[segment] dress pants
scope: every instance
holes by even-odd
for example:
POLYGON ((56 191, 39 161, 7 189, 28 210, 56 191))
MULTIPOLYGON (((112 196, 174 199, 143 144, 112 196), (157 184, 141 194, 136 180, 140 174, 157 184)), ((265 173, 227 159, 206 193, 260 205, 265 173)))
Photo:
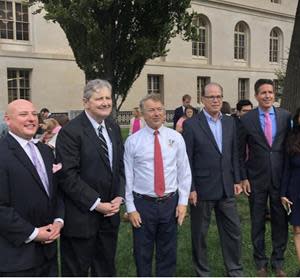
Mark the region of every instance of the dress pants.
POLYGON ((281 203, 279 190, 270 185, 269 187, 261 190, 251 187, 253 188, 249 198, 250 211, 251 215, 251 233, 253 248, 253 254, 257 269, 261 269, 263 267, 267 267, 268 263, 268 259, 265 253, 265 221, 266 223, 265 215, 268 197, 269 197, 271 220, 272 247, 273 247, 271 258, 271 266, 275 269, 282 268, 283 265, 284 255, 286 248, 288 236, 288 223, 286 213, 281 203))
POLYGON ((155 277, 170 277, 175 275, 176 267, 177 228, 177 222, 175 217, 178 200, 178 195, 176 194, 171 197, 163 201, 159 202, 148 200, 135 196, 134 201, 137 211, 140 213, 142 224, 140 228, 133 228, 134 250, 134 254, 137 270, 137 276, 142 277, 148 277, 152 276, 152 262, 154 250, 154 244, 156 248, 156 264, 155 277))
POLYGON ((61 239, 61 254, 62 276, 78 276, 87 277, 90 270, 90 276, 95 277, 101 277, 116 276, 115 259, 118 235, 118 227, 112 226, 109 219, 104 218, 96 235, 87 239, 62 236, 61 239))
MULTIPOLYGON (((47 261, 41 265, 37 267, 36 267, 26 270, 14 272, 0 272, 0 277, 57 277, 58 275, 58 265, 57 256, 55 256, 55 257, 47 261)), ((18 259, 17 257, 16 260, 18 259)))
POLYGON ((204 277, 210 276, 210 271, 208 263, 206 240, 210 222, 212 211, 214 208, 220 240, 224 262, 228 276, 234 277, 239 276, 243 276, 243 272, 241 262, 241 237, 240 222, 237 210, 235 198, 226 198, 216 201, 210 201, 202 200, 198 201, 197 206, 191 206, 191 222, 192 244, 192 248, 193 260, 197 276, 204 277))

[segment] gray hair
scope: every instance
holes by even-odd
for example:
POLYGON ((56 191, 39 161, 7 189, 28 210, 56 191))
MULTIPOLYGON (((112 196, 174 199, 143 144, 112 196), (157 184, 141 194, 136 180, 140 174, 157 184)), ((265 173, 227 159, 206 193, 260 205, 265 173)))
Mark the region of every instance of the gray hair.
POLYGON ((209 87, 214 86, 220 87, 218 88, 220 89, 222 96, 223 94, 223 88, 219 83, 213 82, 211 82, 207 84, 204 88, 203 93, 202 91, 202 96, 205 96, 209 88, 209 87))
POLYGON ((112 91, 112 87, 110 83, 106 80, 98 79, 93 79, 95 80, 91 80, 85 85, 84 89, 83 98, 88 99, 86 100, 90 99, 93 94, 93 93, 106 87, 107 88, 108 88, 110 92, 112 91))
POLYGON ((144 103, 149 100, 151 100, 155 102, 160 102, 162 104, 161 96, 158 94, 151 93, 151 94, 146 95, 145 97, 140 100, 140 104, 139 104, 141 111, 144 111, 144 103))

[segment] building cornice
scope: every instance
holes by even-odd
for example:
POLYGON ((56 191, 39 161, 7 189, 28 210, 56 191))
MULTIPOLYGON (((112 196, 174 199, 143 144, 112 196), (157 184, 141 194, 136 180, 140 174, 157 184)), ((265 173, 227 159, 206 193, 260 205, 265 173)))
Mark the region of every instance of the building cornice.
POLYGON ((256 7, 232 2, 224 0, 195 0, 191 1, 192 6, 195 5, 204 6, 221 9, 224 10, 234 11, 238 11, 245 14, 249 14, 253 16, 257 16, 269 18, 274 18, 279 19, 285 21, 289 21, 293 22, 295 18, 295 15, 292 15, 287 13, 283 13, 276 11, 264 9, 260 7, 256 7))
POLYGON ((9 58, 13 58, 30 59, 34 59, 53 60, 57 60, 70 61, 75 62, 74 56, 72 55, 61 54, 51 53, 36 53, 22 52, 10 51, 6 51, 0 50, 0 57, 9 58))

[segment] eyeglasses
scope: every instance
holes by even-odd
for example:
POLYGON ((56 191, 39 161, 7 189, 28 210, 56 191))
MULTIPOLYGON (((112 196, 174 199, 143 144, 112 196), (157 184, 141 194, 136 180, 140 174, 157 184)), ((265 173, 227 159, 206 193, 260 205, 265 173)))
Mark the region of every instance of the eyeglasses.
POLYGON ((222 95, 217 95, 219 96, 202 96, 205 98, 211 101, 216 100, 220 101, 223 97, 222 95))
POLYGON ((160 113, 164 111, 164 108, 158 107, 160 108, 154 108, 146 109, 145 111, 149 113, 159 112, 160 113))

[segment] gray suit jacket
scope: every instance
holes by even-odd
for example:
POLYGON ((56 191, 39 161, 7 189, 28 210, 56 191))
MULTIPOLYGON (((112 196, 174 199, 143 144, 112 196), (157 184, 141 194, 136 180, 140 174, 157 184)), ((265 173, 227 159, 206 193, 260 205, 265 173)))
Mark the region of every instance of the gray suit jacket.
POLYGON ((207 120, 203 111, 194 117, 184 122, 184 130, 183 134, 186 144, 187 152, 189 157, 192 173, 192 186, 191 191, 196 190, 200 200, 218 200, 225 196, 230 197, 234 196, 234 183, 239 183, 240 181, 238 155, 238 150, 236 132, 235 122, 233 118, 229 116, 223 115, 221 120, 222 124, 222 154, 220 151, 208 124, 207 120))
POLYGON ((244 115, 241 119, 241 125, 239 131, 239 147, 241 171, 241 179, 249 179, 251 185, 253 190, 264 189, 268 187, 271 181, 276 188, 280 187, 281 180, 284 162, 285 150, 285 141, 287 134, 291 127, 291 117, 289 112, 280 108, 275 108, 275 112, 277 131, 271 148, 266 139, 259 120, 259 112, 257 108, 244 115))

